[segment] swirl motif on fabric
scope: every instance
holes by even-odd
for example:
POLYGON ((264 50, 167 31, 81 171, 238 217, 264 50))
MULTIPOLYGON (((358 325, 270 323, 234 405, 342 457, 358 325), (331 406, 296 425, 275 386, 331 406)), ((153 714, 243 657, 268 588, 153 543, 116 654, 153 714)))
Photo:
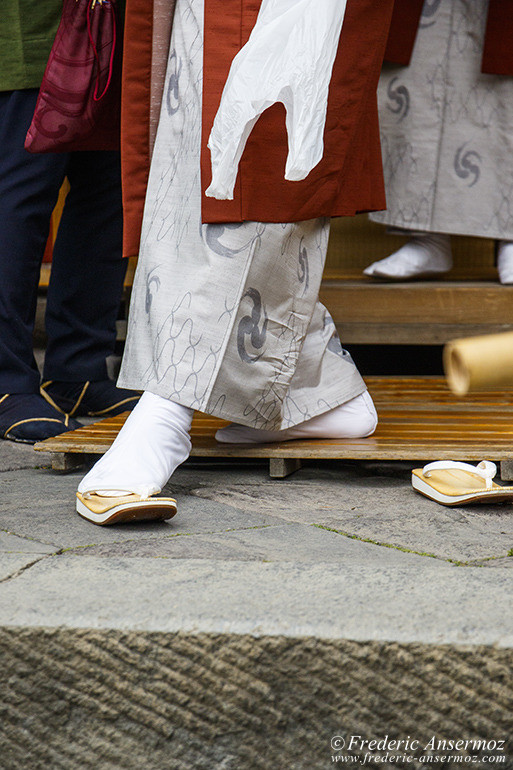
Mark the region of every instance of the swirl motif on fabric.
POLYGON ((249 336, 252 347, 256 350, 261 350, 265 344, 267 333, 268 318, 262 303, 261 295, 255 288, 249 288, 242 298, 248 297, 253 302, 253 308, 250 315, 244 316, 239 322, 237 334, 237 347, 239 355, 242 361, 252 364, 257 362, 261 357, 263 352, 257 355, 253 355, 248 352, 246 348, 246 338, 249 336))
POLYGON ((410 108, 410 94, 408 88, 404 85, 395 86, 399 78, 395 76, 388 85, 387 94, 389 100, 387 107, 389 111, 398 116, 398 120, 401 121, 408 115, 410 108))
POLYGON ((155 271, 151 271, 147 277, 146 284, 145 309, 146 315, 150 312, 153 300, 153 294, 159 290, 161 283, 161 281, 158 275, 152 274, 155 271))
POLYGON ((436 19, 433 18, 439 10, 441 5, 441 0, 425 0, 422 12, 420 23, 420 28, 424 28, 432 26, 436 23, 436 19))
POLYGON ((240 248, 234 249, 222 243, 222 238, 227 230, 236 230, 241 228, 243 223, 226 223, 222 224, 208 224, 205 228, 205 240, 208 246, 215 254, 231 259, 247 249, 246 243, 240 248))
POLYGON ((480 155, 475 151, 469 150, 465 152, 464 151, 468 143, 465 143, 458 148, 454 161, 454 169, 458 177, 465 180, 472 178, 472 180, 468 186, 473 187, 479 180, 481 172, 478 164, 482 160, 480 155))
POLYGON ((180 108, 180 103, 179 94, 180 96, 179 85, 180 77, 182 69, 182 62, 180 58, 179 60, 176 53, 174 50, 169 57, 169 67, 173 70, 169 79, 166 97, 166 104, 168 115, 171 116, 177 113, 180 108))
POLYGON ((298 276, 300 283, 304 284, 304 290, 307 291, 309 284, 309 271, 308 252, 304 244, 304 238, 301 238, 299 250, 299 255, 298 276))

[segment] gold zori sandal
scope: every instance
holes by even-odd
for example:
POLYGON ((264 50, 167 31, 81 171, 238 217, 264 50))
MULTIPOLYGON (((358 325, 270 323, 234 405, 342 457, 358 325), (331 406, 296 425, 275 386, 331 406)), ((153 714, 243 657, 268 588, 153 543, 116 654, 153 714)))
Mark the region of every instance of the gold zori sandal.
POLYGON ((104 525, 149 520, 166 520, 172 518, 177 512, 176 500, 172 498, 145 496, 127 491, 124 495, 116 496, 100 490, 90 492, 76 493, 76 509, 80 516, 97 525, 104 525))
POLYGON ((492 481, 497 472, 497 466, 491 461, 482 461, 476 466, 461 462, 445 461, 438 461, 412 471, 412 486, 416 491, 441 504, 448 506, 456 506, 471 503, 492 503, 509 501, 513 502, 513 486, 500 486, 492 481))

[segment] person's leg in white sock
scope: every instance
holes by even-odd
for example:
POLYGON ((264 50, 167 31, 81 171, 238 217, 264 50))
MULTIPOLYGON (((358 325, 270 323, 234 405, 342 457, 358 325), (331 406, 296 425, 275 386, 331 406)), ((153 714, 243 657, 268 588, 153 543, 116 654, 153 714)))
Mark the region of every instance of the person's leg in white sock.
POLYGON ((500 240, 498 241, 497 258, 497 268, 500 282, 506 285, 513 284, 513 241, 500 240))
POLYGON ((359 438, 369 436, 375 431, 377 424, 377 415, 370 393, 366 392, 335 408, 297 425, 283 430, 271 431, 257 429, 234 423, 217 431, 215 438, 222 443, 264 443, 277 442, 298 439, 318 439, 359 438))
POLYGON ((106 496, 120 496, 131 492, 145 497, 160 492, 176 468, 189 456, 191 445, 189 434, 193 413, 192 409, 180 405, 146 391, 128 418, 110 449, 100 459, 80 482, 78 489, 80 493, 100 493, 106 496))
POLYGON ((427 234, 416 235, 398 250, 389 256, 379 261, 373 263, 363 271, 365 275, 378 278, 399 281, 422 277, 429 277, 449 271, 452 266, 452 259, 450 235, 427 234))

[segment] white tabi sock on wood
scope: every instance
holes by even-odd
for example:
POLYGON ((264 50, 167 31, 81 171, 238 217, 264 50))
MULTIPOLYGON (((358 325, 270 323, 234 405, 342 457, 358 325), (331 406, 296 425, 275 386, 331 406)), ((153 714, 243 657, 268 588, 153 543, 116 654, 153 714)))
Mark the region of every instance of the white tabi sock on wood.
POLYGON ((278 442, 296 439, 315 439, 359 438, 371 435, 376 429, 378 418, 370 393, 366 391, 360 395, 343 404, 298 425, 283 430, 271 431, 257 429, 234 423, 217 431, 215 435, 216 440, 222 443, 265 443, 278 442))
POLYGON ((513 283, 513 242, 509 241, 501 240, 498 242, 497 261, 497 266, 500 283, 508 285, 513 283))
POLYGON ((382 260, 373 263, 364 270, 364 274, 373 277, 395 281, 408 280, 413 278, 426 277, 444 273, 450 270, 452 266, 452 258, 450 236, 438 234, 416 235, 397 251, 382 260))

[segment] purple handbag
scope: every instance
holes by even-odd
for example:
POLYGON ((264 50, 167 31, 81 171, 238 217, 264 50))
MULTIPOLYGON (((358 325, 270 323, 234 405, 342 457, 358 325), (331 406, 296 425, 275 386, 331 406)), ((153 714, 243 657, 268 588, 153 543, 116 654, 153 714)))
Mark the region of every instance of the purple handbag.
POLYGON ((25 149, 31 152, 66 152, 80 150, 119 150, 120 142, 121 50, 121 32, 115 0, 64 0, 62 15, 43 78, 33 118, 25 139, 25 149))

